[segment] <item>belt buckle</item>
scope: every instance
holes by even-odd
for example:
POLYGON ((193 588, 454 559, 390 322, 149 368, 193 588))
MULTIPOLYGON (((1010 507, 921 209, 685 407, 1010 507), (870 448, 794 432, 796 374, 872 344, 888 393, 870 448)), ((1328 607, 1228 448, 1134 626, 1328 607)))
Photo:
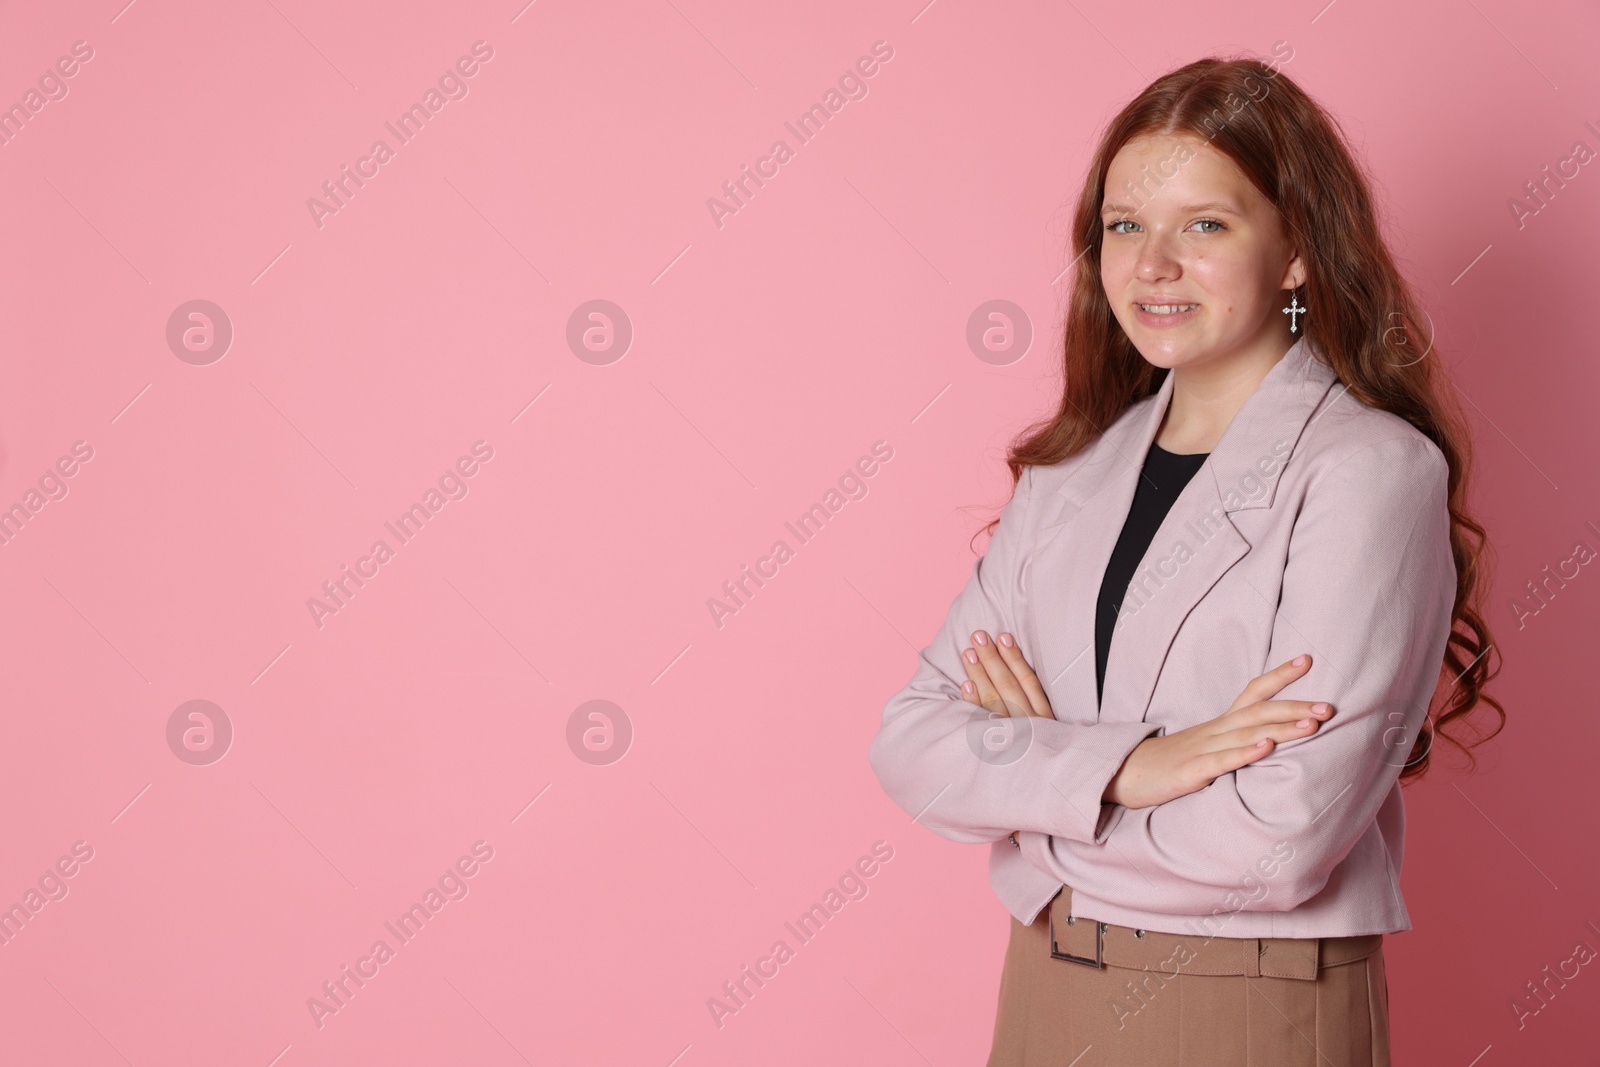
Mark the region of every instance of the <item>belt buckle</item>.
MULTIPOLYGON (((1052 959, 1067 961, 1103 969, 1103 924, 1093 920, 1095 928, 1095 954, 1093 958, 1063 952, 1058 948, 1054 928, 1054 915, 1052 910, 1050 934, 1050 954, 1052 959)), ((1070 924, 1074 922, 1075 917, 1069 915, 1066 920, 1070 924)))

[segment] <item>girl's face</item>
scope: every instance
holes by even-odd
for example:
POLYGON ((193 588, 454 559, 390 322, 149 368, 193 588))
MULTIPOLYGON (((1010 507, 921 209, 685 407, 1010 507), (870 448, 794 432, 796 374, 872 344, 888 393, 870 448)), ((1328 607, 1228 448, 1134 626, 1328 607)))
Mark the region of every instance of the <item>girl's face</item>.
POLYGON ((1116 154, 1108 171, 1102 213, 1101 280, 1115 317, 1146 361, 1161 367, 1216 365, 1243 356, 1281 357, 1286 341, 1303 335, 1289 333, 1289 317, 1280 310, 1289 303, 1287 289, 1305 283, 1304 263, 1286 238, 1278 213, 1229 157, 1188 134, 1132 139, 1116 154))

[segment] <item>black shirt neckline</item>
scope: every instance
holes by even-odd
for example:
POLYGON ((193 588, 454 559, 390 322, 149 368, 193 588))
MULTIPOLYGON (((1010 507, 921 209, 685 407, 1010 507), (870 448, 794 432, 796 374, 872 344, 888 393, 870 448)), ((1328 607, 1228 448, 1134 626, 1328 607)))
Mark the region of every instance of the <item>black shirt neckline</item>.
POLYGON ((1171 457, 1177 459, 1185 459, 1202 460, 1210 454, 1209 452, 1197 453, 1175 453, 1167 450, 1154 441, 1152 441, 1152 451, 1161 455, 1171 457))

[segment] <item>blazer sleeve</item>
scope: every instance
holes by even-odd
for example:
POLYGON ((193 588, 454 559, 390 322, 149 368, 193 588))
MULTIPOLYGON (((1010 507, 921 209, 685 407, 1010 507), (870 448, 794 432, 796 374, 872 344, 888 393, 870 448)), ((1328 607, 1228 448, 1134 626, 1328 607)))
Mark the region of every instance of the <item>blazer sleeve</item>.
POLYGON ((1446 460, 1431 442, 1419 435, 1382 440, 1352 453, 1310 486, 1292 531, 1267 665, 1307 652, 1315 658, 1311 670, 1278 693, 1276 699, 1328 700, 1336 711, 1315 733, 1278 744, 1270 755, 1220 777, 1199 791, 1148 808, 1120 809, 1102 845, 1044 833, 1018 834, 1023 855, 1041 869, 1089 894, 1160 914, 1203 914, 1223 906, 1260 860, 1272 858, 1286 842, 1294 849, 1271 893, 1244 906, 1249 911, 1288 911, 1315 896, 1367 829, 1401 772, 1435 690, 1451 625, 1457 578, 1450 542, 1446 460))
POLYGON ((1103 841, 1114 805, 1101 803, 1105 788, 1134 746, 1163 727, 1143 722, 1071 724, 1043 717, 995 718, 959 693, 968 675, 960 660, 974 630, 1018 634, 1025 597, 1025 562, 1030 549, 1029 514, 1036 483, 1032 466, 1026 468, 989 544, 931 642, 920 654, 911 681, 888 700, 869 752, 870 763, 888 797, 938 835, 963 843, 993 843, 1020 829, 1075 842, 1103 841))

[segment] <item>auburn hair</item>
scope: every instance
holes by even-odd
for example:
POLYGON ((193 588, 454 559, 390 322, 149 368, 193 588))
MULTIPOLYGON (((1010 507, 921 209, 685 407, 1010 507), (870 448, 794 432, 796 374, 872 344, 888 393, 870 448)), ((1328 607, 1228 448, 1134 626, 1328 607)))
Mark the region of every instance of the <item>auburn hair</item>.
POLYGON ((1381 236, 1367 177, 1346 146, 1335 120, 1288 77, 1259 59, 1208 57, 1156 79, 1113 118, 1098 144, 1073 216, 1072 245, 1075 265, 1064 321, 1062 349, 1063 392, 1055 414, 1027 428, 1010 446, 1007 461, 1015 484, 1026 466, 1058 464, 1089 445, 1134 403, 1158 392, 1168 371, 1144 360, 1114 316, 1101 282, 1102 209, 1107 171, 1120 148, 1139 135, 1189 135, 1228 155, 1275 209, 1307 265, 1306 305, 1318 309, 1300 327, 1355 399, 1404 418, 1436 444, 1449 464, 1448 492, 1452 552, 1459 580, 1441 678, 1401 776, 1402 783, 1425 773, 1436 731, 1463 752, 1475 768, 1470 746, 1497 735, 1506 722, 1503 706, 1483 690, 1501 670, 1481 608, 1491 571, 1485 530, 1470 514, 1465 497, 1472 461, 1470 437, 1431 340, 1419 329, 1420 307, 1381 236), (1449 728, 1484 704, 1493 709, 1499 721, 1464 744, 1449 728))

